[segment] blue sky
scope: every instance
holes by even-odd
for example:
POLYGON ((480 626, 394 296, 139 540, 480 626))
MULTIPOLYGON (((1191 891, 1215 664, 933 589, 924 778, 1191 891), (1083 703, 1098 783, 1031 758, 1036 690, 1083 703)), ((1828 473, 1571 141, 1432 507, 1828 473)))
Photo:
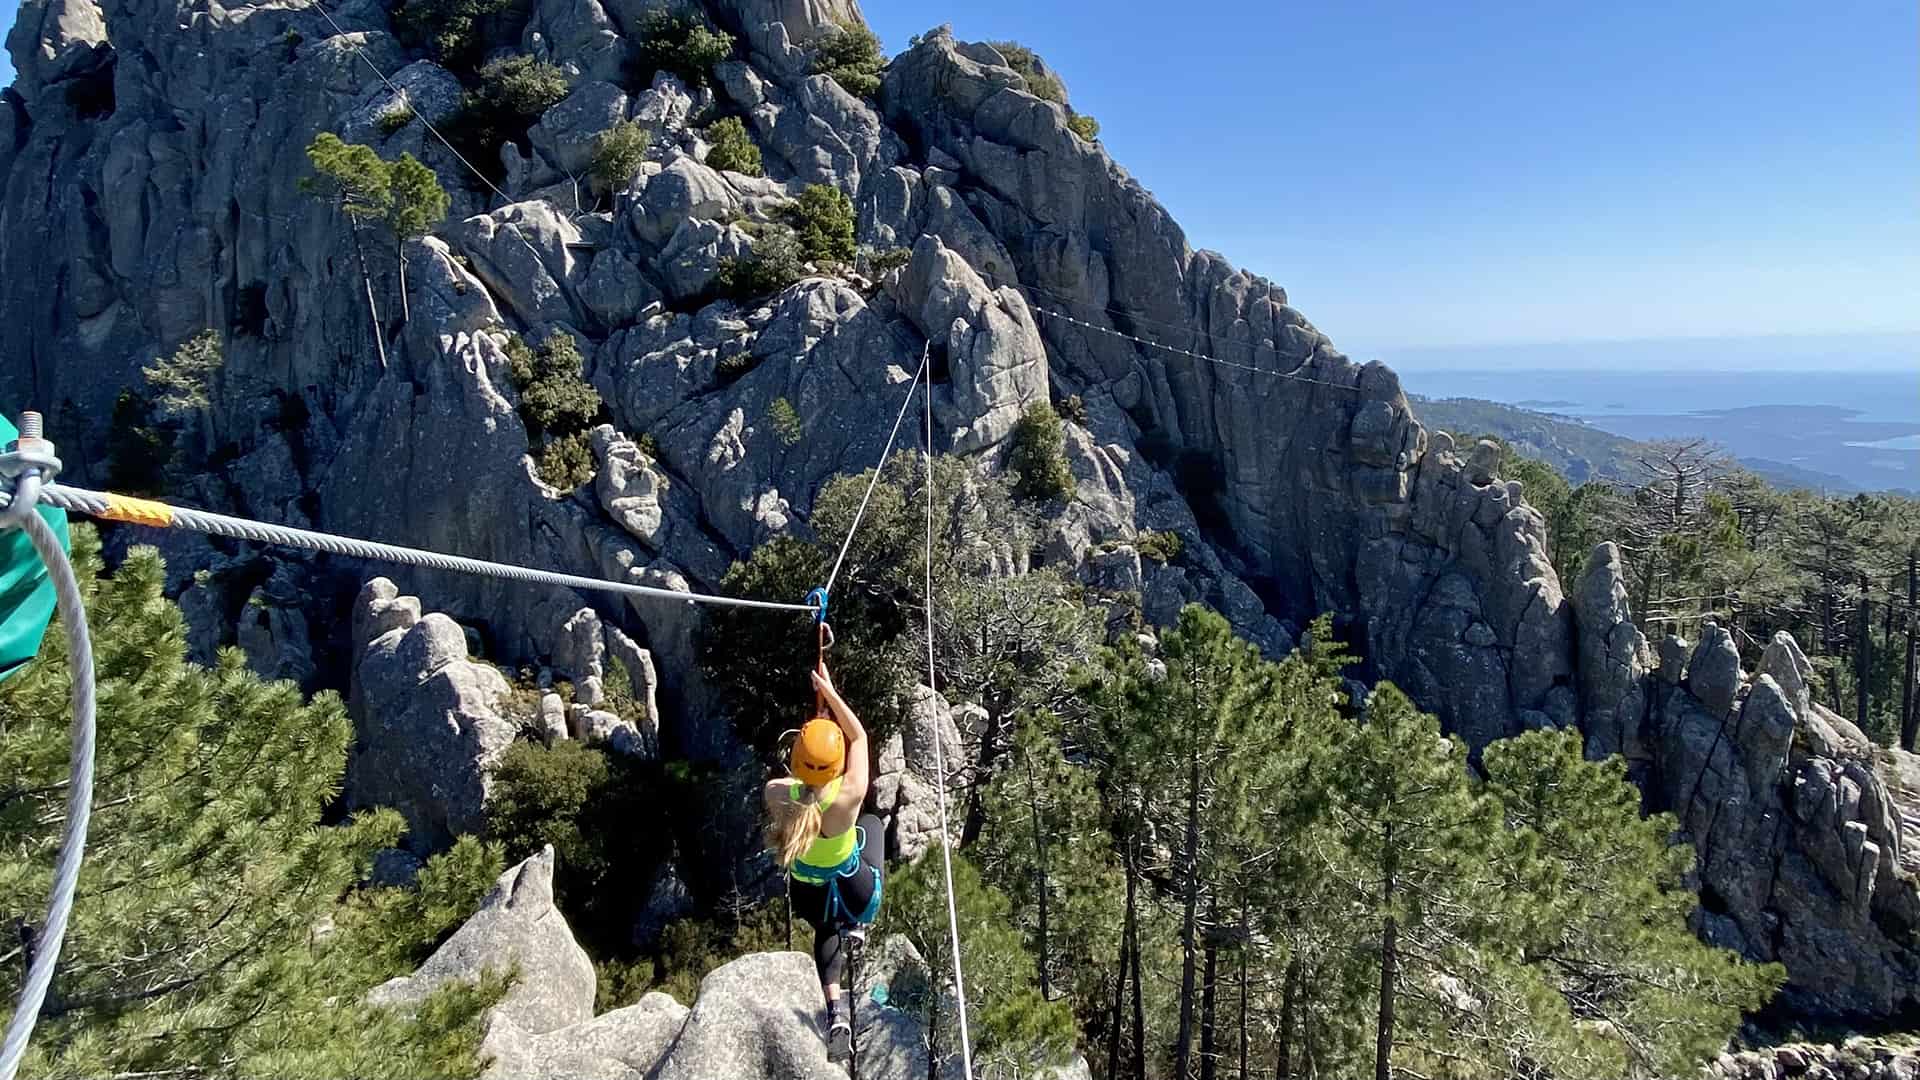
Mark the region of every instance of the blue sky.
MULTIPOLYGON (((1210 247, 1286 286, 1295 304, 1350 352, 1483 343, 1920 331, 1920 6, 1909 0, 1615 2, 1611 4, 1344 2, 1059 0, 864 0, 865 13, 891 52, 913 34, 948 20, 965 39, 1020 39, 1063 72, 1076 107, 1099 118, 1109 151, 1172 210, 1195 246, 1210 247)), ((7 26, 18 0, 0 0, 7 26)))
POLYGON ((1811 4, 1764 0, 1555 4, 1194 0, 1178 4, 1093 0, 863 0, 867 16, 890 50, 944 20, 964 39, 1018 38, 1063 72, 1075 107, 1100 119, 1109 151, 1172 210, 1195 246, 1212 248, 1286 286, 1295 304, 1351 353, 1415 345, 1920 330, 1920 6, 1908 0, 1811 4))

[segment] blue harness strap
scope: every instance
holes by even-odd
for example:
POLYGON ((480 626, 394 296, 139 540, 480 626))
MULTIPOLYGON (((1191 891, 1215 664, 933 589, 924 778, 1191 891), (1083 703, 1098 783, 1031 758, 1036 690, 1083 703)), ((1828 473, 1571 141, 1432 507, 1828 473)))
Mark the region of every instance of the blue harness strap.
POLYGON ((873 866, 874 884, 872 895, 866 906, 858 913, 848 911, 841 895, 840 881, 853 875, 861 869, 862 853, 868 840, 864 828, 856 826, 857 841, 853 852, 845 862, 829 871, 808 866, 807 871, 820 873, 818 878, 800 872, 802 864, 796 863, 793 868, 795 879, 813 884, 824 885, 827 890, 827 923, 835 925, 867 925, 873 922, 880 910, 884 884, 884 873, 880 866, 873 866))

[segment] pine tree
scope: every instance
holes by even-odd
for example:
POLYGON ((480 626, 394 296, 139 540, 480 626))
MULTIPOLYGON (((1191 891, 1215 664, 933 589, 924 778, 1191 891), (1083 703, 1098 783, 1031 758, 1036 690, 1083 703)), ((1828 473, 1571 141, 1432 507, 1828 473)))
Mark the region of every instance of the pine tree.
POLYGON ((1117 842, 1141 857, 1139 869, 1156 882, 1179 912, 1180 980, 1174 1048, 1174 1074, 1185 1077, 1194 1062, 1197 1011, 1207 988, 1200 970, 1214 921, 1202 912, 1245 887, 1243 876, 1271 846, 1262 809, 1284 798, 1276 787, 1298 762, 1289 752, 1289 696, 1279 666, 1263 660, 1254 646, 1234 636, 1223 617, 1192 604, 1162 637, 1159 658, 1149 658, 1130 640, 1106 651, 1082 689, 1095 716, 1102 781, 1118 824, 1117 842))
POLYGON ((394 243, 403 321, 409 316, 406 292, 404 246, 408 241, 426 235, 444 218, 451 201, 431 168, 404 152, 397 162, 386 162, 369 146, 346 143, 331 132, 322 132, 308 145, 307 153, 317 175, 302 181, 303 189, 331 201, 348 217, 381 363, 385 367, 385 333, 375 304, 372 279, 361 238, 362 222, 378 221, 386 227, 394 243))
POLYGON ((1006 892, 1035 959, 1040 992, 1048 1000, 1064 997, 1079 1005, 1083 1025, 1102 1013, 1106 975, 1096 956, 1121 927, 1119 872, 1090 772, 1068 761, 1059 742, 1059 720, 1047 714, 1024 714, 1015 720, 1013 744, 1003 769, 987 787, 982 801, 990 824, 972 852, 989 880, 1006 892))
POLYGON ((1454 941, 1474 943, 1484 927, 1485 879, 1477 866, 1496 825, 1498 806, 1473 791, 1466 766, 1466 748, 1458 739, 1442 736, 1436 719, 1420 712, 1393 684, 1382 682, 1371 695, 1364 720, 1342 740, 1330 765, 1341 781, 1334 791, 1329 822, 1338 831, 1346 859, 1343 876, 1369 935, 1379 977, 1374 1074, 1377 1080, 1390 1080, 1396 1044, 1396 1020, 1408 983, 1419 986, 1420 954, 1432 954, 1454 941))
MULTIPOLYGON (((1046 1001, 1036 985, 1034 959, 1024 946, 1007 897, 984 882, 970 859, 960 853, 952 856, 952 884, 967 996, 975 1075, 1011 1079, 1042 1075, 1047 1069, 1065 1064, 1073 1052, 1076 1036, 1071 1012, 1063 1003, 1046 1001)), ((942 1075, 960 1056, 957 1007, 941 853, 937 847, 889 880, 881 924, 883 932, 904 936, 927 964, 930 985, 923 994, 894 1002, 921 1021, 928 1039, 930 1080, 942 1075)))
POLYGON ((450 202, 449 196, 439 183, 435 171, 405 152, 390 167, 391 202, 383 219, 394 241, 403 323, 411 317, 407 294, 405 245, 410 241, 424 237, 445 218, 450 202))
MULTIPOLYGON (((412 1018, 359 1004, 367 989, 410 968, 472 909, 499 871, 498 855, 469 840, 429 864, 418 891, 360 888, 375 851, 399 839, 400 819, 386 810, 319 827, 339 787, 353 730, 338 699, 326 693, 305 704, 291 683, 262 683, 230 649, 212 670, 187 664, 183 617, 162 595, 163 566, 152 548, 136 548, 113 577, 99 580, 99 542, 90 529, 74 529, 74 548, 95 640, 99 728, 93 815, 87 854, 60 963, 23 1075, 105 1075, 177 1070, 204 1076, 475 1076, 481 1013, 505 985, 501 982, 439 994, 412 1018)), ((31 959, 64 817, 69 670, 58 631, 49 633, 41 657, 0 688, 0 914, 20 947, 0 954, 0 993, 11 1003, 31 959)))
POLYGON ((1555 1076, 1655 1077, 1685 1074, 1722 1049, 1745 1013, 1769 1000, 1785 975, 1778 965, 1753 965, 1698 940, 1686 922, 1698 899, 1683 883, 1694 862, 1691 846, 1670 842, 1678 827, 1671 815, 1639 816, 1639 793, 1626 778, 1624 760, 1587 761, 1577 731, 1537 731, 1489 745, 1483 757, 1488 791, 1501 806, 1508 835, 1502 858, 1512 898, 1503 934, 1520 949, 1519 959, 1544 973, 1580 1026, 1572 1043, 1556 1050, 1535 1046, 1536 1057, 1555 1060, 1555 1076))

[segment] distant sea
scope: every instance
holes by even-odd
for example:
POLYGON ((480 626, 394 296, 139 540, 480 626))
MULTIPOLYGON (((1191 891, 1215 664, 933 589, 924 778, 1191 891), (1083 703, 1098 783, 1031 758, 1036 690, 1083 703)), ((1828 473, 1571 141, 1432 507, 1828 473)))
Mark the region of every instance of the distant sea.
POLYGON ((1408 392, 1432 398, 1461 397, 1482 399, 1580 419, 1604 431, 1635 439, 1703 436, 1720 444, 1735 456, 1805 470, 1804 484, 1839 490, 1920 490, 1920 359, 1907 371, 1796 370, 1730 371, 1677 370, 1486 370, 1437 368, 1390 359, 1408 392))

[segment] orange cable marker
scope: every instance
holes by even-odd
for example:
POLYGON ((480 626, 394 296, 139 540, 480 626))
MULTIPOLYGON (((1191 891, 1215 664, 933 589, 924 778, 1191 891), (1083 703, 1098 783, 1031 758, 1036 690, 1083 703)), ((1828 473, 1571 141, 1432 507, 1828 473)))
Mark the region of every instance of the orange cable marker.
POLYGON ((111 520, 160 528, 172 525, 174 512, 170 506, 157 501, 106 493, 106 510, 99 516, 111 520))

